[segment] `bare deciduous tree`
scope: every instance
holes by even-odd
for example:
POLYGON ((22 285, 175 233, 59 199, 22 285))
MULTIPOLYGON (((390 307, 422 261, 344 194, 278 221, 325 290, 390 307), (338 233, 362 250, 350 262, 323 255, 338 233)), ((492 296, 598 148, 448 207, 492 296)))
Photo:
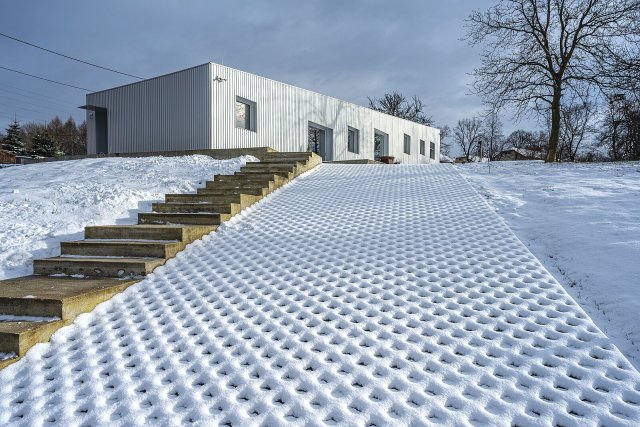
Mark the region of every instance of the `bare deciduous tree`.
POLYGON ((594 112, 593 105, 587 102, 566 106, 562 108, 562 124, 561 128, 559 148, 557 153, 560 160, 568 160, 572 162, 576 160, 577 155, 586 138, 594 112))
POLYGON ((440 153, 450 157, 451 149, 451 143, 450 138, 452 134, 451 128, 447 125, 443 125, 445 126, 440 127, 440 153))
POLYGON ((485 116, 483 124, 483 132, 486 146, 487 156, 490 160, 495 160, 496 156, 504 149, 505 141, 503 133, 503 125, 496 110, 490 109, 485 116))
POLYGON ((454 139, 460 146, 467 160, 469 160, 472 152, 474 148, 477 148, 478 144, 482 137, 482 122, 479 118, 475 117, 473 118, 467 118, 459 121, 453 130, 454 139))
POLYGON ((381 98, 368 98, 369 102, 369 107, 374 110, 387 114, 416 122, 424 125, 431 126, 435 123, 424 111, 424 103, 415 95, 411 100, 407 100, 400 92, 395 92, 386 94, 381 98))
POLYGON ((482 65, 474 71, 474 90, 493 105, 511 105, 519 115, 532 111, 551 110, 551 124, 546 162, 555 162, 560 136, 563 95, 582 96, 591 89, 596 88, 598 92, 627 85, 639 78, 638 46, 640 39, 640 0, 498 0, 497 4, 486 11, 475 10, 467 20, 467 40, 473 45, 483 44, 482 65))
POLYGON ((606 148, 611 159, 615 161, 620 160, 640 160, 640 102, 637 95, 629 98, 620 94, 612 96, 609 109, 604 116, 601 125, 598 145, 606 148))

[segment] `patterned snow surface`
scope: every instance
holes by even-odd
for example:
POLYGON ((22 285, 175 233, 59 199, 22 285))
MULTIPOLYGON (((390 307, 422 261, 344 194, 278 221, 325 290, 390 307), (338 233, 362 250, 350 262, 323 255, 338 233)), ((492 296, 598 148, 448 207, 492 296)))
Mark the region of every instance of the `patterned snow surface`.
POLYGON ((448 166, 323 165, 262 201, 213 234, 194 244, 146 279, 57 333, 50 344, 35 346, 24 359, 0 372, 0 425, 257 425, 261 426, 312 425, 418 426, 423 425, 640 425, 640 376, 554 279, 460 175, 448 166))

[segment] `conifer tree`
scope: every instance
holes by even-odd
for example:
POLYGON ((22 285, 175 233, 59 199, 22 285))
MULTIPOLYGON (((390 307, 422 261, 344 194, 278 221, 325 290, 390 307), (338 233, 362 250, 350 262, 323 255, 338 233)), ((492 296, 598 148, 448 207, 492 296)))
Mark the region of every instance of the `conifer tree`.
POLYGON ((25 145, 22 136, 22 131, 20 125, 18 121, 14 119, 14 121, 10 124, 6 130, 6 135, 2 142, 2 149, 12 153, 17 156, 26 155, 25 145))
POLYGON ((33 156, 46 157, 56 157, 61 155, 62 153, 59 148, 50 136, 46 133, 39 133, 33 137, 32 144, 32 149, 31 153, 33 156))

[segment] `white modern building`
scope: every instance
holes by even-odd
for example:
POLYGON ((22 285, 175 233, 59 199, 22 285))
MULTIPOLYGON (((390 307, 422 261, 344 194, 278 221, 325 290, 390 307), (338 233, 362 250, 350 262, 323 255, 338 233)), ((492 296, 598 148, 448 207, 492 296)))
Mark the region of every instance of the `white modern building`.
POLYGON ((193 68, 86 95, 88 145, 88 154, 176 151, 229 148, 271 147, 279 151, 315 151, 326 160, 342 161, 392 156, 402 163, 439 163, 440 134, 439 130, 324 95, 214 63, 207 63, 193 68))

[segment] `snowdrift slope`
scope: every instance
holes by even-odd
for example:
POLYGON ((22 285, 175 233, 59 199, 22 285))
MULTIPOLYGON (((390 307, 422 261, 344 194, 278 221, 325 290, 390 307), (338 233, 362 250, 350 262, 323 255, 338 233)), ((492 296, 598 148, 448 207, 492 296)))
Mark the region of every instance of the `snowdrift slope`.
POLYGON ((59 253, 59 241, 81 239, 85 225, 122 224, 135 223, 137 211, 150 211, 152 202, 163 198, 165 193, 194 191, 202 180, 210 179, 217 174, 232 174, 249 161, 256 161, 252 156, 228 160, 217 160, 207 156, 199 155, 180 157, 110 158, 76 160, 37 164, 0 169, 0 279, 24 276, 32 273, 32 259, 54 256, 59 253))

